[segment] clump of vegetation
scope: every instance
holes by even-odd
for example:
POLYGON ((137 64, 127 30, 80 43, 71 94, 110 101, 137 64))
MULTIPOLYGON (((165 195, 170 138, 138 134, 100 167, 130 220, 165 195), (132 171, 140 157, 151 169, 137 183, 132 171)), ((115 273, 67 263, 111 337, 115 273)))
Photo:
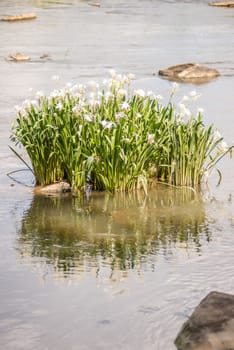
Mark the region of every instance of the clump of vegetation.
POLYGON ((198 98, 197 92, 191 92, 189 97, 185 96, 177 106, 172 103, 172 97, 175 93, 176 85, 174 83, 169 101, 165 106, 161 102, 161 96, 156 96, 151 92, 140 90, 131 91, 131 85, 132 75, 120 75, 112 71, 110 80, 104 80, 101 86, 95 82, 91 82, 88 86, 68 84, 64 87, 53 91, 48 97, 41 92, 37 92, 34 100, 25 100, 21 107, 16 106, 17 117, 13 125, 11 139, 16 145, 21 144, 25 149, 29 156, 37 184, 45 185, 66 179, 71 185, 74 192, 85 189, 88 183, 94 190, 119 191, 128 191, 143 188, 146 192, 149 181, 162 181, 172 185, 189 186, 193 187, 205 180, 215 165, 226 153, 231 152, 221 136, 212 126, 206 127, 203 123, 201 110, 197 110, 197 115, 193 117, 184 102, 198 98))

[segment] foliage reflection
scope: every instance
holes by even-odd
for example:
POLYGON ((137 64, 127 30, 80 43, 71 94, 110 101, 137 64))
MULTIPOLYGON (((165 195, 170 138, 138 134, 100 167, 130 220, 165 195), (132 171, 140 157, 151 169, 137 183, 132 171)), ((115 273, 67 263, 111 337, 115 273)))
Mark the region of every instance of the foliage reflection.
POLYGON ((171 254, 172 249, 186 248, 200 251, 202 241, 211 239, 203 202, 201 197, 190 190, 158 189, 146 196, 142 193, 120 194, 112 195, 101 193, 92 193, 89 199, 84 196, 74 198, 69 196, 59 197, 47 197, 35 196, 28 211, 24 215, 19 232, 19 250, 22 257, 38 257, 43 258, 58 271, 71 274, 84 270, 85 266, 97 268, 102 264, 108 265, 113 270, 142 269, 152 256, 160 254, 171 254))

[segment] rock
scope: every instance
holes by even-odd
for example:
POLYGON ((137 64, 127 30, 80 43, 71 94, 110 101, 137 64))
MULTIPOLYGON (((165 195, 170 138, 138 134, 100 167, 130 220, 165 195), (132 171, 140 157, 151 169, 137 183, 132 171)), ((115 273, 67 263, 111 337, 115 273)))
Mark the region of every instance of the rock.
POLYGON ((94 3, 88 3, 88 5, 95 7, 101 7, 101 4, 96 2, 94 3))
POLYGON ((12 54, 7 57, 6 60, 11 61, 20 62, 25 61, 29 61, 31 58, 30 57, 20 53, 14 53, 16 54, 12 54))
POLYGON ((181 82, 203 83, 211 80, 216 77, 220 75, 220 74, 217 70, 195 63, 186 63, 184 64, 183 64, 172 66, 162 70, 159 70, 158 74, 170 80, 181 82))
POLYGON ((212 292, 207 295, 195 309, 190 318, 186 321, 176 339, 175 344, 178 350, 234 350, 234 295, 216 292, 212 292))
POLYGON ((9 16, 1 18, 1 21, 7 21, 9 22, 23 20, 28 20, 35 19, 37 17, 35 13, 28 13, 26 14, 22 14, 13 16, 9 16))
POLYGON ((225 7, 234 7, 234 1, 226 1, 224 2, 213 2, 209 3, 210 6, 225 7))
POLYGON ((50 196, 56 195, 68 192, 71 192, 71 188, 70 184, 64 181, 62 181, 50 185, 44 186, 36 186, 34 190, 35 193, 37 194, 41 194, 45 195, 50 196))

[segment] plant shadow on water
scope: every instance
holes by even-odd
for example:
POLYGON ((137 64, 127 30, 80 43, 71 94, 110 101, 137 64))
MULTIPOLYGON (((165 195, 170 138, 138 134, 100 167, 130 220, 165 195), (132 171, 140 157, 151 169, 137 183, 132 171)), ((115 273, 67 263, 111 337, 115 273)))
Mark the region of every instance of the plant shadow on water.
POLYGON ((33 258, 43 258, 57 272, 64 277, 94 268, 98 272, 104 265, 109 267, 111 276, 116 270, 145 269, 151 258, 159 254, 170 255, 174 247, 192 250, 200 254, 202 241, 209 241, 211 236, 204 206, 201 196, 188 189, 167 189, 159 187, 146 196, 142 193, 120 194, 111 195, 106 193, 93 192, 88 201, 85 196, 75 197, 68 196, 52 197, 34 196, 30 207, 23 217, 18 234, 18 249, 22 259, 33 258))

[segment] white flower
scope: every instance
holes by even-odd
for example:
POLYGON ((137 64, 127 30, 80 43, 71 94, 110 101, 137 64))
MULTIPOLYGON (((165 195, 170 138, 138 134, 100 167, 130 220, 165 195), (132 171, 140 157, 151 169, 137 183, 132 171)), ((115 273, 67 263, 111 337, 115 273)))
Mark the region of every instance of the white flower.
POLYGON ((135 75, 130 73, 127 75, 128 81, 134 80, 132 79, 135 79, 135 75))
POLYGON ((31 100, 30 102, 31 106, 37 106, 37 101, 35 100, 31 100))
POLYGON ((155 143, 155 135, 153 134, 148 134, 148 143, 151 144, 155 143))
POLYGON ((72 109, 73 114, 74 113, 76 113, 80 112, 80 106, 79 105, 75 105, 72 109))
POLYGON ((128 111, 130 108, 129 104, 127 102, 123 102, 120 106, 122 110, 128 111))
POLYGON ((93 108, 101 106, 100 105, 100 101, 99 100, 95 100, 91 99, 90 101, 89 99, 89 104, 92 109, 93 106, 93 108))
POLYGON ((219 148, 219 149, 221 153, 226 153, 224 152, 228 151, 229 148, 226 142, 224 141, 222 141, 218 148, 219 148))
POLYGON ((120 120, 120 119, 125 117, 125 114, 122 112, 118 112, 120 113, 116 113, 115 115, 115 119, 118 123, 120 120))
POLYGON ((191 116, 191 112, 190 111, 183 103, 179 103, 178 106, 180 110, 180 112, 182 115, 190 117, 191 116))
POLYGON ((55 90, 51 92, 49 96, 51 98, 55 98, 60 96, 60 92, 57 90, 55 90))
POLYGON ((44 92, 42 91, 37 91, 35 95, 37 98, 40 98, 45 96, 44 92))
POLYGON ((141 118, 142 116, 142 114, 138 112, 136 115, 137 118, 141 118))
POLYGON ((112 129, 110 128, 114 127, 115 124, 113 122, 105 121, 107 120, 104 120, 100 121, 100 123, 103 127, 107 129, 112 129))
POLYGON ((214 130, 213 137, 214 137, 214 141, 218 141, 217 140, 222 138, 222 137, 221 133, 217 130, 215 132, 214 130))
POLYGON ((120 96, 127 96, 127 91, 124 89, 120 89, 117 91, 117 95, 120 96))
POLYGON ((179 86, 178 83, 174 82, 172 84, 171 95, 173 95, 179 90, 179 86))
POLYGON ((92 156, 90 156, 87 158, 87 162, 91 164, 94 162, 94 157, 92 156))
POLYGON ((154 95, 153 91, 149 90, 151 91, 147 91, 146 96, 151 98, 154 99, 155 97, 155 93, 154 95))
POLYGON ((204 113, 204 109, 202 108, 198 108, 197 111, 199 114, 203 114, 204 113))
POLYGON ((155 99, 158 100, 162 100, 163 98, 163 96, 159 94, 155 96, 155 99))
POLYGON ((134 95, 136 95, 136 96, 144 98, 146 94, 144 90, 140 89, 134 91, 134 95))
POLYGON ((89 122, 92 122, 93 120, 91 116, 87 114, 85 114, 84 117, 85 120, 89 122))
POLYGON ((105 93, 105 98, 106 102, 109 102, 107 101, 113 97, 113 93, 112 93, 108 91, 105 93))
POLYGON ((57 109, 61 111, 63 107, 63 105, 60 101, 56 106, 56 110, 57 109))
POLYGON ((116 76, 116 71, 114 69, 110 69, 109 72, 112 78, 115 78, 116 76))

